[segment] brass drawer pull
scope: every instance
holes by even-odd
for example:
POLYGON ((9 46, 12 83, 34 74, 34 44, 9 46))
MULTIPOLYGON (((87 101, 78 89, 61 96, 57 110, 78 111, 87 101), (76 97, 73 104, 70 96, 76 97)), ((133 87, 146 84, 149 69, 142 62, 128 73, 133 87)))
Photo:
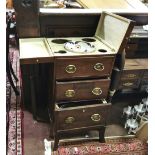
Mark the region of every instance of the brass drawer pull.
POLYGON ((94 114, 91 116, 91 120, 95 122, 97 122, 101 120, 101 116, 98 114, 94 114))
POLYGON ((65 69, 67 73, 71 74, 76 72, 76 68, 75 65, 68 65, 65 69))
POLYGON ((65 96, 69 98, 76 96, 75 95, 75 91, 73 90, 68 90, 65 92, 65 96))
POLYGON ((104 65, 101 63, 97 63, 94 65, 94 69, 98 71, 103 71, 104 69, 104 65))
POLYGON ((68 124, 72 124, 75 120, 75 118, 73 117, 68 117, 65 119, 65 123, 68 124))
POLYGON ((128 74, 127 77, 129 78, 133 78, 137 76, 134 74, 128 74))
POLYGON ((123 86, 132 86, 134 84, 130 82, 126 82, 128 83, 124 83, 123 86))
POLYGON ((97 87, 93 89, 92 92, 94 95, 98 95, 97 96, 102 94, 102 89, 97 87))

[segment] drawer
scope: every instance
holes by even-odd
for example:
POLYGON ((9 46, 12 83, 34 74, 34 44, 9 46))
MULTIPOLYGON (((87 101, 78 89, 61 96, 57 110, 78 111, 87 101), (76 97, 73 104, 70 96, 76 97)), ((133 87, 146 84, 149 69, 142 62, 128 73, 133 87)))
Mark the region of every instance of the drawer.
POLYGON ((56 101, 72 101, 81 100, 85 100, 90 99, 88 100, 95 99, 99 99, 106 98, 108 93, 110 83, 110 79, 109 78, 107 79, 89 80, 76 81, 62 82, 56 82, 56 101))
POLYGON ((90 101, 76 102, 60 104, 56 104, 55 111, 55 120, 57 123, 57 129, 60 130, 66 130, 70 129, 86 127, 100 125, 105 125, 107 119, 108 111, 111 105, 109 104, 104 100, 105 101, 97 100, 99 101, 94 100, 90 101), (67 105, 66 107, 64 106, 67 105))
POLYGON ((82 78, 97 77, 110 76, 113 66, 115 56, 101 56, 99 57, 87 57, 61 58, 56 58, 55 61, 55 69, 56 79, 67 79, 82 78))
POLYGON ((134 89, 139 88, 140 83, 140 79, 134 79, 130 80, 121 80, 119 85, 119 89, 134 89))
POLYGON ((128 80, 133 79, 141 78, 143 73, 143 71, 141 70, 123 70, 123 72, 121 76, 121 79, 130 79, 128 80))

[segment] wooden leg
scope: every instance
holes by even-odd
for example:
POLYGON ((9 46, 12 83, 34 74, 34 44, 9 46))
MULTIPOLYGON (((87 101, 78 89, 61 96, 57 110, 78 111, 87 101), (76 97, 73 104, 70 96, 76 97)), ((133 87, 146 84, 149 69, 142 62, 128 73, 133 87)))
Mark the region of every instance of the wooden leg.
POLYGON ((55 133, 54 140, 54 146, 53 150, 56 151, 58 149, 59 139, 59 134, 57 133, 55 133))
POLYGON ((105 141, 104 135, 105 133, 105 127, 104 127, 100 129, 99 130, 99 142, 104 143, 105 141))

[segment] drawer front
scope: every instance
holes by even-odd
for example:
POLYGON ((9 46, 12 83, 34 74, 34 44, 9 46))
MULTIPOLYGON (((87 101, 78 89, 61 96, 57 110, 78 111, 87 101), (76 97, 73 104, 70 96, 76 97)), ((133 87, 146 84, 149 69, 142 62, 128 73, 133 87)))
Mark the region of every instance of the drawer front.
POLYGON ((119 89, 134 89, 139 88, 140 83, 140 79, 134 79, 130 80, 121 80, 119 87, 119 89))
POLYGON ((128 80, 133 79, 141 78, 143 73, 143 71, 139 70, 124 70, 122 74, 121 79, 130 79, 128 80))
POLYGON ((99 105, 83 106, 75 108, 65 108, 54 112, 57 114, 55 114, 56 118, 55 118, 57 122, 57 129, 60 130, 64 130, 78 128, 93 126, 98 125, 105 125, 105 124, 107 117, 108 111, 110 107, 110 105, 101 104, 99 105))
POLYGON ((112 69, 114 61, 114 56, 103 56, 105 57, 99 56, 101 57, 82 57, 74 58, 56 58, 55 61, 55 67, 56 79, 67 79, 82 78, 97 77, 110 76, 111 74, 112 69))
POLYGON ((101 79, 99 80, 88 80, 80 81, 62 82, 56 82, 56 101, 71 101, 93 99, 97 99, 106 98, 108 93, 110 83, 110 79, 101 79))

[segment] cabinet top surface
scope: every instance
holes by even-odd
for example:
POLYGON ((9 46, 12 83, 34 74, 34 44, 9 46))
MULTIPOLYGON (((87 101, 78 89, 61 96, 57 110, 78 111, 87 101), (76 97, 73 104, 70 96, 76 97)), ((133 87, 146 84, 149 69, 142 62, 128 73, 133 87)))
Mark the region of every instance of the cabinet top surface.
POLYGON ((129 20, 120 16, 110 13, 106 12, 102 12, 96 31, 95 35, 91 37, 78 37, 56 38, 34 38, 20 39, 20 60, 27 59, 32 59, 38 58, 42 61, 36 60, 43 63, 45 57, 46 59, 46 63, 48 60, 52 60, 47 58, 55 57, 74 56, 91 56, 98 55, 96 56, 105 55, 113 55, 115 54, 124 48, 126 40, 127 40, 130 34, 131 28, 130 29, 131 20, 129 20))

